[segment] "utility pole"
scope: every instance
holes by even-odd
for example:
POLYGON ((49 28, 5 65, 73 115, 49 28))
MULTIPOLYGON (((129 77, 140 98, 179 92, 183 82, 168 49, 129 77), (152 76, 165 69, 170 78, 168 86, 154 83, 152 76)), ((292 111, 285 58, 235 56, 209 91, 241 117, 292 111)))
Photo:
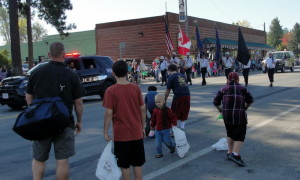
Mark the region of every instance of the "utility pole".
POLYGON ((188 18, 187 5, 187 0, 185 0, 186 16, 186 35, 189 36, 189 31, 188 28, 189 30, 188 23, 188 18))

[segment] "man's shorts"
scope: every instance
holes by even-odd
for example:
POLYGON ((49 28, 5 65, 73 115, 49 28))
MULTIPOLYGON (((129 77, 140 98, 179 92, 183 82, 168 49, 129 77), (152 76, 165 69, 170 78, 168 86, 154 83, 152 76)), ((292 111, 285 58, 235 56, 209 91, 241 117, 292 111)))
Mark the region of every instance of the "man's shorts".
POLYGON ((226 129, 227 133, 227 137, 229 137, 233 140, 235 141, 239 141, 244 142, 246 133, 247 125, 248 124, 242 125, 237 125, 225 124, 226 129))
POLYGON ((58 160, 67 159, 75 154, 75 144, 74 131, 71 127, 67 127, 63 132, 58 135, 54 137, 48 138, 44 140, 35 141, 34 140, 32 144, 33 150, 32 155, 33 153, 33 158, 38 161, 43 162, 49 159, 49 155, 51 148, 52 142, 54 146, 54 148, 55 158, 58 160))
POLYGON ((171 107, 172 110, 176 116, 178 120, 182 120, 183 121, 187 120, 190 109, 190 96, 182 96, 182 97, 175 99, 173 99, 171 107))
POLYGON ((117 163, 119 167, 124 168, 129 168, 131 164, 131 166, 142 166, 145 162, 145 156, 143 139, 139 139, 141 140, 127 141, 115 141, 114 144, 114 153, 117 159, 117 163))

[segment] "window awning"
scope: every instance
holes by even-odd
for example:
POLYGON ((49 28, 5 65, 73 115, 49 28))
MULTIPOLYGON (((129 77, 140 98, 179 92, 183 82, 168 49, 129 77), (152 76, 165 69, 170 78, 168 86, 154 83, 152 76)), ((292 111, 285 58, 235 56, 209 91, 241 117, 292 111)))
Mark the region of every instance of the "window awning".
MULTIPOLYGON (((247 45, 248 49, 259 50, 264 50, 268 51, 275 48, 266 44, 259 43, 247 42, 246 43, 246 47, 247 45)), ((229 48, 234 49, 238 48, 238 41, 230 40, 228 40, 220 39, 220 43, 222 48, 229 48)), ((215 47, 216 43, 216 39, 214 38, 206 38, 202 41, 206 48, 215 47)))

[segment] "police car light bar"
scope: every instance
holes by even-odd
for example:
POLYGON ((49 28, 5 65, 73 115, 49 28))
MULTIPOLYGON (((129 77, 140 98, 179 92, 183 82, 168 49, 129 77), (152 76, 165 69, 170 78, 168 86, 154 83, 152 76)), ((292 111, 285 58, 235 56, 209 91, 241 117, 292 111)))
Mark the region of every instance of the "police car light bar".
POLYGON ((72 53, 67 53, 66 52, 65 57, 79 57, 80 55, 80 53, 76 52, 72 53))

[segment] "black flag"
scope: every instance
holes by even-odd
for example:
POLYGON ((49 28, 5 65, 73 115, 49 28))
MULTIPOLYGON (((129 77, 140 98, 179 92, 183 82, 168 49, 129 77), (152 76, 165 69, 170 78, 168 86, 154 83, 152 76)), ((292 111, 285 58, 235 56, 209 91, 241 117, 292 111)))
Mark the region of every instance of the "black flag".
POLYGON ((238 28, 238 48, 237 61, 243 63, 241 64, 247 65, 250 58, 250 55, 247 47, 246 46, 246 45, 242 32, 240 28, 238 28))

